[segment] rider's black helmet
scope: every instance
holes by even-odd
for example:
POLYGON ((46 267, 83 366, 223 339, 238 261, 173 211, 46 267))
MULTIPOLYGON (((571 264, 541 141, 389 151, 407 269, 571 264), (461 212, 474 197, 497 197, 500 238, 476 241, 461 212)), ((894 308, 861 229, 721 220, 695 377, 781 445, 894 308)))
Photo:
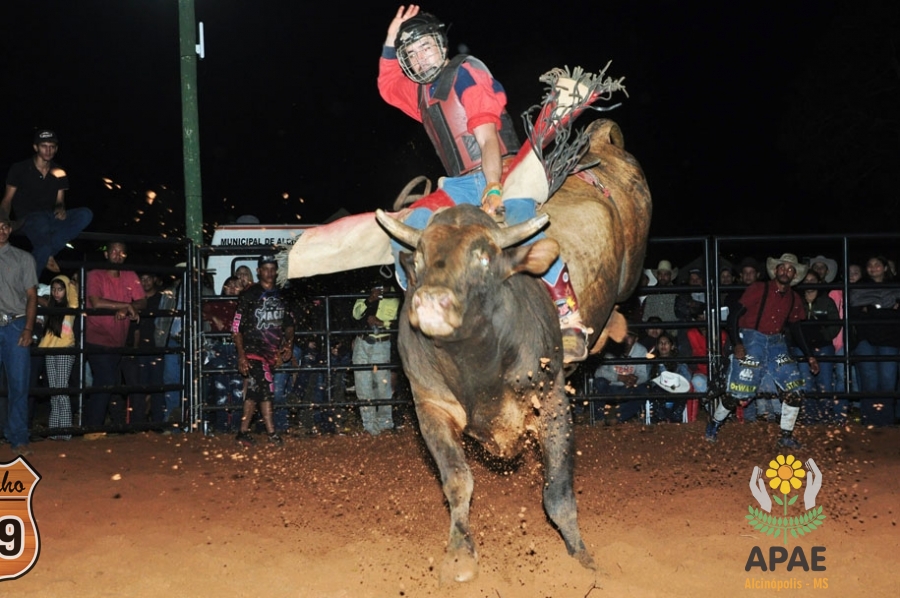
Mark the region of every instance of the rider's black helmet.
POLYGON ((435 80, 440 72, 446 59, 448 43, 445 26, 437 17, 428 13, 420 13, 401 24, 394 44, 400 65, 407 77, 419 83, 429 83, 435 80), (410 45, 428 37, 432 38, 440 54, 437 63, 427 68, 417 68, 418 59, 408 51, 410 45))

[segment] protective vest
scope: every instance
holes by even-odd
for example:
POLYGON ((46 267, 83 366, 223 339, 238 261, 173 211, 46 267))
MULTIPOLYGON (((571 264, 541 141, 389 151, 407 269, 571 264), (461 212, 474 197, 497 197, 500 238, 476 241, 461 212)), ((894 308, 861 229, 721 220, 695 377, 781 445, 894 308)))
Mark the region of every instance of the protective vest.
MULTIPOLYGON (((430 100, 427 96, 425 84, 419 87, 419 110, 426 130, 446 171, 449 176, 458 176, 480 168, 482 160, 481 151, 476 139, 468 130, 466 111, 454 89, 458 69, 464 61, 476 69, 489 73, 487 67, 478 59, 465 55, 457 55, 441 73, 434 83, 434 92, 430 100)), ((501 122, 499 133, 502 157, 518 149, 520 145, 510 115, 505 110, 500 114, 501 122)))

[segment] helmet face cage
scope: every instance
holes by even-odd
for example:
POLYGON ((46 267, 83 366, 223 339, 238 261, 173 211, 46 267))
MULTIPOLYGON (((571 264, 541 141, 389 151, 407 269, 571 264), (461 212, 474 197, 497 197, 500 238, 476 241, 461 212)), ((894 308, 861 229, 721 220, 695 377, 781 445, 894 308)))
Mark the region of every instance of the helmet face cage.
POLYGON ((397 57, 404 74, 413 81, 421 84, 430 83, 436 79, 443 67, 447 53, 447 40, 442 24, 436 19, 430 15, 420 15, 419 17, 411 19, 401 27, 395 42, 397 57), (435 59, 434 52, 439 53, 435 59))

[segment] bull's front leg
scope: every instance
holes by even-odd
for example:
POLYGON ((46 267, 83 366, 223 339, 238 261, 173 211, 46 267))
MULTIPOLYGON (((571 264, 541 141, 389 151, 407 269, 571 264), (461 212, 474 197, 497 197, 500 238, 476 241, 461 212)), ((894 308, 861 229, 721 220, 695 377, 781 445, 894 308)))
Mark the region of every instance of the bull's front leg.
POLYGON ((598 569, 595 561, 583 542, 577 519, 577 509, 573 486, 574 468, 574 443, 572 418, 568 400, 564 393, 563 386, 564 381, 561 373, 557 379, 556 386, 545 399, 542 406, 541 415, 543 426, 541 433, 541 445, 544 468, 544 477, 543 502, 545 510, 560 532, 565 542, 569 554, 576 558, 582 566, 594 570, 598 569))
POLYGON ((445 408, 427 400, 423 401, 416 397, 416 411, 422 435, 439 469, 443 491, 450 508, 450 530, 447 551, 440 573, 441 584, 451 581, 462 582, 474 579, 478 573, 477 552, 469 526, 469 510, 474 484, 471 471, 466 461, 462 440, 464 415, 460 406, 454 401, 452 406, 459 411, 452 413, 445 408))

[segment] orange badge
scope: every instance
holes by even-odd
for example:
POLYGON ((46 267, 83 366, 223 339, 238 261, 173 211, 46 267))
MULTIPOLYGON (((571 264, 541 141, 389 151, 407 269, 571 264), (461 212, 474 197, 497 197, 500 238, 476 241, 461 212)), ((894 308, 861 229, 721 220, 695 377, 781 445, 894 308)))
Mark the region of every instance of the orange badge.
POLYGON ((19 578, 32 569, 38 558, 40 545, 39 533, 32 512, 32 496, 34 488, 41 477, 24 458, 20 457, 10 463, 0 463, 0 581, 19 578))

